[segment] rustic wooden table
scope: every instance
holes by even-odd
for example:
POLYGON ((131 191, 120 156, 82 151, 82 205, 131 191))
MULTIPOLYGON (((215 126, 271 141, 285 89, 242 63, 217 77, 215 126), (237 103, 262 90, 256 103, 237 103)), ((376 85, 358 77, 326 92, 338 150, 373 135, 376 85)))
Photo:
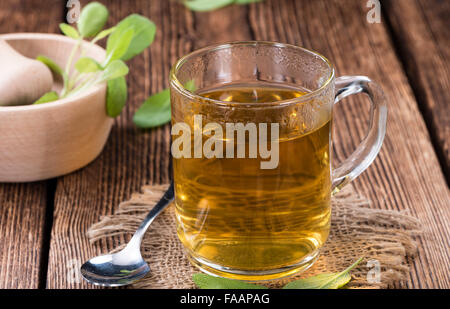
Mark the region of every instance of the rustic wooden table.
MULTIPOLYGON (((247 6, 233 6, 207 13, 193 13, 174 1, 160 0, 139 0, 119 1, 103 1, 110 10, 110 25, 131 13, 140 13, 152 19, 159 29, 151 47, 130 62, 131 74, 127 77, 130 86, 128 107, 116 121, 105 149, 99 158, 85 168, 64 177, 35 183, 0 184, 0 288, 93 288, 76 277, 78 266, 89 257, 105 252, 125 240, 118 238, 103 242, 96 246, 90 245, 85 234, 89 226, 99 220, 100 216, 113 213, 116 206, 146 183, 165 183, 169 181, 169 125, 146 131, 138 130, 131 121, 134 112, 146 97, 168 86, 168 75, 171 65, 181 56, 193 50, 213 43, 240 40, 267 40, 291 43, 319 51, 335 63, 338 75, 357 74, 369 76, 381 84, 389 99, 389 117, 387 134, 381 153, 369 169, 353 183, 357 191, 371 199, 375 208, 407 211, 422 221, 425 233, 418 240, 419 254, 411 262, 411 272, 406 282, 397 287, 416 288, 450 288, 450 202, 448 180, 450 123, 449 118, 450 0, 382 0, 382 23, 369 23, 366 17, 369 11, 366 0, 271 0, 247 6)), ((58 24, 66 19, 66 1, 9 0, 0 2, 0 32, 38 32, 59 33, 58 24)), ((358 96, 336 108, 335 134, 335 156, 338 161, 347 156, 364 135, 368 119, 365 98, 358 96)))

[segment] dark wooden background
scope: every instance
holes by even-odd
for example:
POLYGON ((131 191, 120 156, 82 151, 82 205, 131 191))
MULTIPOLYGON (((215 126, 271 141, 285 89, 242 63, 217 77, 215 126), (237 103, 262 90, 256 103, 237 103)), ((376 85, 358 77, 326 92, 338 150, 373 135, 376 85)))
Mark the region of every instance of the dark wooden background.
MULTIPOLYGON (((209 13, 193 13, 174 1, 160 0, 103 1, 110 10, 109 24, 114 24, 130 13, 139 13, 152 19, 158 27, 156 39, 149 49, 131 61, 128 82, 130 87, 128 107, 116 121, 107 145, 100 157, 86 167, 69 175, 43 182, 16 184, 0 184, 0 288, 93 288, 79 279, 78 267, 88 258, 107 251, 125 240, 117 238, 91 246, 85 234, 89 226, 99 220, 100 216, 112 213, 119 202, 127 199, 144 184, 169 182, 168 161, 170 131, 168 125, 148 131, 138 130, 131 121, 134 112, 147 96, 168 86, 168 75, 171 65, 181 56, 193 50, 213 43, 240 40, 267 40, 291 43, 315 50, 327 56, 336 66, 338 75, 367 75, 381 84, 389 99, 389 117, 387 135, 380 154, 371 167, 353 183, 357 191, 371 199, 375 208, 406 211, 422 221, 425 233, 418 239, 419 255, 411 261, 411 272, 406 282, 394 287, 419 288, 450 288, 450 260, 449 243, 450 201, 448 185, 449 147, 449 58, 450 0, 382 0, 382 23, 369 24, 365 18, 369 10, 366 0, 271 0, 247 6, 233 6, 209 13)), ((40 32, 59 33, 58 24, 66 19, 65 1, 9 0, 0 2, 0 33, 19 32, 40 32)), ((348 156, 364 136, 368 119, 368 105, 364 97, 358 96, 346 100, 336 108, 335 135, 335 157, 338 162, 348 156)))

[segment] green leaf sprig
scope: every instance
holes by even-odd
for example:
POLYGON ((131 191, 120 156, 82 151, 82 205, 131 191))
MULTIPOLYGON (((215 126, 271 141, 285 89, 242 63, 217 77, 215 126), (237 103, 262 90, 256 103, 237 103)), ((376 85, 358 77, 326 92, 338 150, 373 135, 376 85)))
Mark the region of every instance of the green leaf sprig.
POLYGON ((119 115, 127 100, 127 85, 125 77, 128 73, 130 68, 124 63, 139 54, 153 42, 156 31, 156 27, 154 23, 145 17, 137 14, 132 14, 122 20, 114 27, 103 29, 110 14, 105 6, 97 2, 91 2, 82 9, 76 28, 64 23, 60 24, 60 30, 67 36, 76 40, 76 44, 70 53, 64 69, 51 59, 42 55, 36 58, 45 64, 57 75, 61 76, 63 83, 63 89, 58 93, 53 91, 46 94, 33 104, 40 104, 74 96, 79 94, 100 83, 107 82, 106 111, 111 118, 119 115), (107 38, 105 59, 101 64, 92 58, 86 56, 83 40, 90 39, 90 44, 94 44, 103 38, 107 38), (73 59, 79 50, 79 59, 73 59))
POLYGON ((169 89, 166 89, 158 93, 149 97, 140 107, 136 112, 133 118, 134 123, 141 128, 151 128, 159 126, 168 122, 171 120, 170 95, 169 89))
MULTIPOLYGON (((170 93, 169 89, 165 89, 160 92, 149 97, 140 107, 136 112, 133 119, 134 123, 140 128, 146 129, 156 127, 165 124, 171 120, 171 108, 170 93)), ((184 84, 184 87, 189 91, 194 92, 196 89, 195 83, 192 79, 184 84)))
POLYGON ((263 0, 207 0, 185 0, 181 2, 189 9, 193 11, 203 12, 215 10, 232 4, 237 4, 242 5, 256 2, 260 2, 263 0))
POLYGON ((363 257, 361 257, 344 271, 336 273, 329 273, 321 274, 307 278, 297 280, 289 283, 284 286, 283 289, 338 289, 346 285, 351 279, 350 271, 356 267, 363 259, 363 257))
MULTIPOLYGON (((351 279, 350 271, 356 267, 363 259, 363 256, 342 272, 334 273, 327 273, 293 281, 285 285, 282 289, 338 289, 346 285, 351 279)), ((215 277, 200 273, 192 275, 193 282, 201 289, 267 289, 267 287, 237 280, 215 277)))

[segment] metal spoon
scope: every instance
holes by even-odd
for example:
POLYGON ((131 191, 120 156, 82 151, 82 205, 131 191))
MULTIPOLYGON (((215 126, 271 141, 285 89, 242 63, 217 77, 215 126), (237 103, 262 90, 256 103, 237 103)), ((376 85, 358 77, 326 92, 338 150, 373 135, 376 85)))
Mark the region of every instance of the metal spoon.
POLYGON ((144 277, 151 269, 141 256, 140 247, 142 239, 147 229, 152 222, 174 199, 174 186, 172 181, 170 186, 158 203, 152 208, 131 239, 125 248, 118 253, 94 257, 82 265, 81 270, 81 274, 87 281, 96 285, 113 287, 127 285, 134 283, 144 277))

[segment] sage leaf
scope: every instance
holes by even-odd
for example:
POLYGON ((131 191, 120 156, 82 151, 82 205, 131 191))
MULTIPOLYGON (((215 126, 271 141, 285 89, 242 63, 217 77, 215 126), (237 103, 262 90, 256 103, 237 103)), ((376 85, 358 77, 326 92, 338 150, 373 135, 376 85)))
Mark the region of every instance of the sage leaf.
POLYGON ((363 257, 359 259, 349 267, 343 271, 338 273, 329 273, 321 274, 311 277, 297 280, 289 283, 284 286, 283 289, 336 289, 340 288, 344 286, 351 280, 351 275, 348 273, 354 268, 362 261, 363 257))
POLYGON ((128 49, 130 45, 133 38, 134 32, 133 28, 130 27, 120 33, 120 37, 116 40, 110 40, 113 35, 117 30, 113 32, 108 39, 106 51, 107 55, 106 56, 105 65, 112 61, 120 59, 124 56, 128 49))
POLYGON ((35 59, 45 64, 49 69, 55 73, 64 77, 65 73, 62 68, 51 59, 45 56, 41 55, 40 55, 35 59))
POLYGON ((61 23, 60 22, 59 27, 63 34, 74 39, 78 39, 80 36, 77 30, 72 26, 65 23, 61 23))
POLYGON ((101 65, 93 59, 88 57, 82 57, 76 62, 75 67, 80 73, 89 73, 96 72, 102 69, 101 65))
POLYGON ((101 77, 101 80, 105 81, 115 79, 124 76, 128 74, 129 70, 128 66, 121 60, 113 60, 105 69, 101 77))
POLYGON ((64 84, 64 88, 65 88, 68 82, 68 77, 66 72, 56 63, 51 59, 45 56, 41 55, 40 55, 35 59, 43 63, 55 74, 61 76, 64 84))
POLYGON ((196 11, 202 12, 215 10, 224 7, 233 3, 234 3, 234 0, 217 0, 213 1, 209 0, 187 0, 183 2, 186 7, 191 10, 196 11))
POLYGON ((122 35, 130 28, 134 30, 132 39, 125 53, 121 57, 122 60, 126 61, 130 59, 139 54, 153 42, 155 35, 156 31, 156 27, 154 23, 147 18, 143 16, 136 14, 132 14, 118 23, 114 32, 109 36, 107 44, 107 50, 111 50, 113 45, 114 46, 118 44, 118 42, 123 40, 122 35))
POLYGON ((91 2, 84 7, 81 11, 79 19, 77 23, 78 29, 80 33, 83 37, 92 37, 101 31, 105 24, 108 18, 109 13, 106 7, 98 2, 91 2))
POLYGON ((336 280, 336 273, 328 273, 324 274, 321 274, 311 277, 294 281, 287 284, 282 289, 337 289, 347 284, 351 280, 351 276, 347 273, 342 275, 339 279, 340 280, 336 280), (328 285, 325 287, 321 287, 325 282, 333 282, 333 285, 328 285))
POLYGON ((39 104, 46 103, 58 100, 59 98, 58 94, 54 91, 53 91, 45 93, 43 96, 42 96, 36 101, 32 104, 39 104))
POLYGON ((126 103, 127 99, 127 85, 126 80, 123 76, 118 78, 110 80, 107 83, 106 107, 107 115, 111 117, 115 117, 119 115, 126 103))
POLYGON ((267 287, 259 285, 249 283, 237 280, 215 277, 201 273, 197 273, 192 276, 194 283, 201 289, 267 289, 267 287))
POLYGON ((97 34, 93 40, 93 42, 96 42, 104 38, 109 35, 113 32, 115 31, 116 27, 113 27, 103 30, 97 34))
POLYGON ((162 125, 170 121, 171 119, 170 97, 170 93, 169 89, 166 89, 154 95, 149 97, 140 107, 136 112, 133 118, 134 123, 141 128, 150 128, 162 125))

